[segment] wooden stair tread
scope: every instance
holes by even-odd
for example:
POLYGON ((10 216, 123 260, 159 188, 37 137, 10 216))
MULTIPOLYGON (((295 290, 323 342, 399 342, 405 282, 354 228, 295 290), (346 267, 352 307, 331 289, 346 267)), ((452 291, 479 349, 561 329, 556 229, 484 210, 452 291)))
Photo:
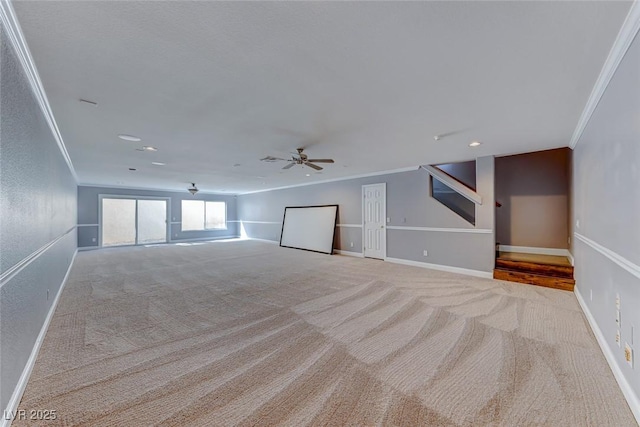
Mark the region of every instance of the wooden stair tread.
POLYGON ((566 266, 520 261, 498 258, 496 261, 496 268, 545 276, 549 276, 565 278, 573 278, 574 268, 571 266, 566 266))
POLYGON ((572 267, 571 263, 566 256, 535 254, 516 252, 512 252, 500 251, 497 259, 501 259, 515 261, 530 262, 538 264, 545 264, 572 267))
POLYGON ((526 272, 495 268, 493 276, 496 279, 540 286, 570 291, 574 290, 575 281, 573 278, 557 277, 526 272))

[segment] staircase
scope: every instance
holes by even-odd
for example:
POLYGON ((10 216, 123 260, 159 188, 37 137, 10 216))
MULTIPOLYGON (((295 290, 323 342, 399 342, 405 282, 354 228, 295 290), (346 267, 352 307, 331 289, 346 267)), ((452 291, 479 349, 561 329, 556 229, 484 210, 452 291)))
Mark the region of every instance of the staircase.
POLYGON ((493 277, 496 279, 528 284, 570 291, 573 291, 575 283, 573 276, 574 269, 567 258, 560 256, 538 255, 509 252, 500 252, 497 258, 493 277))

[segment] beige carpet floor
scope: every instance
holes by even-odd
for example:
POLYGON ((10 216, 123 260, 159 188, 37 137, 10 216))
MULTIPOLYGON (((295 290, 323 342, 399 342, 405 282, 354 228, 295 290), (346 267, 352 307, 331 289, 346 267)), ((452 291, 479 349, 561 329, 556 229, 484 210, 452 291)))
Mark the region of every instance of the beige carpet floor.
POLYGON ((47 409, 57 411, 57 420, 37 425, 141 426, 151 425, 176 426, 288 425, 491 426, 622 426, 637 425, 572 293, 539 287, 470 277, 370 260, 305 252, 256 241, 237 241, 111 249, 79 253, 53 318, 19 409, 47 409))

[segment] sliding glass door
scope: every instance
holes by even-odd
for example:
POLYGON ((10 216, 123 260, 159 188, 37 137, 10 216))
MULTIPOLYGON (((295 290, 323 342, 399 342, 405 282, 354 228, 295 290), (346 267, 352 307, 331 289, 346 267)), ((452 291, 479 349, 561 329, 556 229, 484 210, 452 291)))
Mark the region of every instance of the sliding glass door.
POLYGON ((165 200, 146 200, 137 200, 138 205, 137 216, 137 235, 137 244, 143 244, 167 242, 167 204, 165 200))
POLYGON ((115 197, 100 197, 101 207, 101 246, 115 246, 160 243, 167 242, 167 229, 168 225, 167 216, 167 199, 150 199, 115 197))

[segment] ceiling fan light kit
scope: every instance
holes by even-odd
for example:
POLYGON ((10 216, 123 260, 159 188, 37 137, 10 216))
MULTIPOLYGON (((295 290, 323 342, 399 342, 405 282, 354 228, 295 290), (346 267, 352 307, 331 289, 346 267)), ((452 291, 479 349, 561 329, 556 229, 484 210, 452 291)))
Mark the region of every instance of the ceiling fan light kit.
POLYGON ((192 187, 188 188, 188 191, 193 195, 194 195, 199 191, 195 184, 196 183, 192 183, 192 187))
POLYGON ((297 148, 297 154, 292 155, 291 159, 286 159, 270 156, 260 159, 261 161, 270 162, 282 161, 286 161, 291 162, 285 166, 281 169, 289 169, 296 165, 307 166, 318 171, 323 170, 321 166, 316 165, 315 163, 334 163, 334 159, 309 159, 307 154, 303 153, 304 148, 297 148))

